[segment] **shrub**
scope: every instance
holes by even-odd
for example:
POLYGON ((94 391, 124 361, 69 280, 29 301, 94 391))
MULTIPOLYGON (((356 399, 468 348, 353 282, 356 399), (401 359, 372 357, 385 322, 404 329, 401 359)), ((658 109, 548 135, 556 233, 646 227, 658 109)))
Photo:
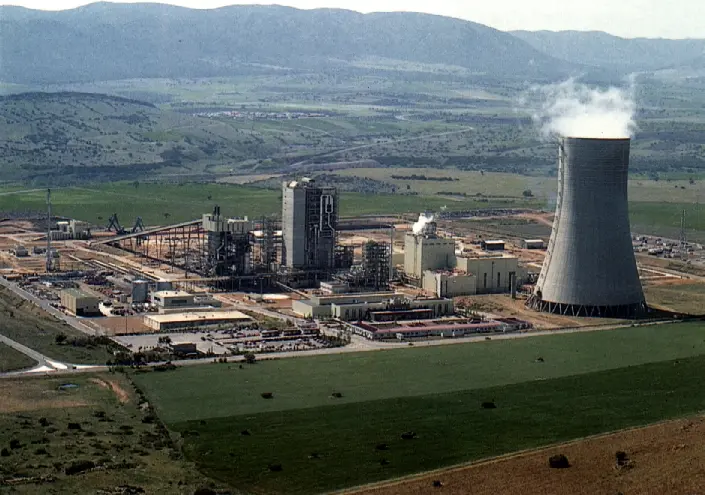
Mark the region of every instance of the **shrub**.
POLYGON ((411 440, 416 438, 417 436, 415 432, 413 431, 409 431, 401 434, 401 438, 404 440, 411 440))
POLYGON ((382 443, 376 445, 376 450, 384 451, 389 449, 388 445, 384 443, 382 443))
POLYGON ((10 451, 6 448, 2 448, 2 450, 0 450, 0 456, 4 457, 8 457, 10 455, 10 451))
POLYGON ((343 397, 342 393, 338 392, 335 392, 331 394, 333 398, 341 398, 343 397))
POLYGON ((194 495, 216 495, 216 492, 209 488, 204 487, 197 489, 194 493, 194 495))
POLYGON ((567 457, 562 454, 558 454, 550 457, 549 460, 549 467, 556 469, 560 469, 569 468, 570 464, 567 457))
POLYGON ((487 402, 482 402, 481 407, 484 409, 495 409, 496 407, 496 405, 494 401, 485 401, 487 402))
POLYGON ((269 470, 273 472, 280 472, 284 469, 283 468, 281 464, 269 464, 268 467, 269 470))
POLYGON ((243 430, 239 433, 243 436, 250 436, 251 434, 251 432, 247 429, 243 430))
POLYGON ((41 426, 45 427, 49 425, 50 424, 46 417, 40 417, 38 421, 41 426))
POLYGON ((265 393, 261 393, 261 397, 265 399, 273 399, 273 393, 269 392, 263 392, 265 393))
POLYGON ((71 422, 69 423, 68 424, 68 429, 71 430, 80 430, 82 429, 80 423, 71 422))
POLYGON ((250 364, 254 364, 256 361, 256 356, 255 354, 251 352, 246 352, 243 357, 246 363, 250 364))
POLYGON ((435 480, 432 482, 432 486, 435 488, 440 488, 444 485, 443 484, 440 480, 435 480))
POLYGON ((14 449, 18 449, 21 448, 21 444, 19 440, 15 439, 12 439, 10 442, 10 448, 14 450, 14 449))
POLYGON ((65 474, 70 475, 78 474, 89 470, 95 468, 95 462, 88 460, 78 460, 80 461, 75 461, 65 468, 65 474))
POLYGON ((67 337, 64 333, 60 333, 55 336, 55 343, 60 345, 66 342, 67 338, 67 337))

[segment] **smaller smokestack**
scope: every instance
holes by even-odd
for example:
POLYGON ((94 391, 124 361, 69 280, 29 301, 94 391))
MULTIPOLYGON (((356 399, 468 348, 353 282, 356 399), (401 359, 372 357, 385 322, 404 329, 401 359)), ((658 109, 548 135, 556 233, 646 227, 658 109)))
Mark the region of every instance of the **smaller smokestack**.
POLYGON ((412 225, 412 231, 414 235, 429 233, 430 224, 432 224, 434 220, 434 215, 429 213, 421 213, 417 221, 412 225))

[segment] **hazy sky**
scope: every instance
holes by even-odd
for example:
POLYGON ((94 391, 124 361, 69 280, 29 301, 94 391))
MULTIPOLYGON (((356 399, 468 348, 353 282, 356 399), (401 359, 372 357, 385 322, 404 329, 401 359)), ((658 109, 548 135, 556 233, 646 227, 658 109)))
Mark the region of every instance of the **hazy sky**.
MULTIPOLYGON (((245 4, 267 4, 276 3, 305 9, 323 7, 346 8, 362 12, 383 11, 417 11, 457 17, 489 25, 502 30, 522 29, 535 30, 545 29, 552 30, 599 30, 626 37, 705 38, 705 0, 494 0, 361 0, 283 0, 279 2, 253 0, 249 1, 225 0, 168 0, 161 2, 197 8, 213 8, 236 3, 245 4)), ((0 4, 21 5, 25 7, 52 10, 71 8, 92 2, 83 0, 0 0, 0 4)), ((138 0, 121 0, 133 3, 138 0)))

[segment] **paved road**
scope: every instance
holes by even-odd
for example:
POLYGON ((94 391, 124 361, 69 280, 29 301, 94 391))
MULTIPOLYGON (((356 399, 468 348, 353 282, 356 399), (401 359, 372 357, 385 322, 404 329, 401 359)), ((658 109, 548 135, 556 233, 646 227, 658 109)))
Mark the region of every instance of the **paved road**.
POLYGON ((0 285, 10 290, 22 298, 26 299, 55 317, 60 320, 65 322, 77 330, 90 335, 101 335, 99 331, 83 323, 80 319, 66 314, 56 309, 47 301, 41 299, 23 289, 13 282, 8 281, 0 276, 0 285))

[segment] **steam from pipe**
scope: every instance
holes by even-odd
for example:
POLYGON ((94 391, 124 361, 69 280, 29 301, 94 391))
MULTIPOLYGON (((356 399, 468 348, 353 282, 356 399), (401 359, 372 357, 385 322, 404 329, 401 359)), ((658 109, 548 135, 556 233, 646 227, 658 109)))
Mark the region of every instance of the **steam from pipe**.
POLYGON ((637 128, 634 118, 636 107, 633 96, 633 79, 628 89, 613 87, 605 89, 593 88, 570 79, 562 83, 532 88, 532 93, 539 96, 541 102, 539 108, 533 115, 533 119, 540 129, 542 136, 547 139, 562 137, 595 138, 630 138, 637 128))
POLYGON ((434 215, 432 214, 426 215, 425 213, 421 213, 417 221, 413 224, 412 228, 413 234, 421 234, 424 230, 426 225, 434 220, 434 215))

